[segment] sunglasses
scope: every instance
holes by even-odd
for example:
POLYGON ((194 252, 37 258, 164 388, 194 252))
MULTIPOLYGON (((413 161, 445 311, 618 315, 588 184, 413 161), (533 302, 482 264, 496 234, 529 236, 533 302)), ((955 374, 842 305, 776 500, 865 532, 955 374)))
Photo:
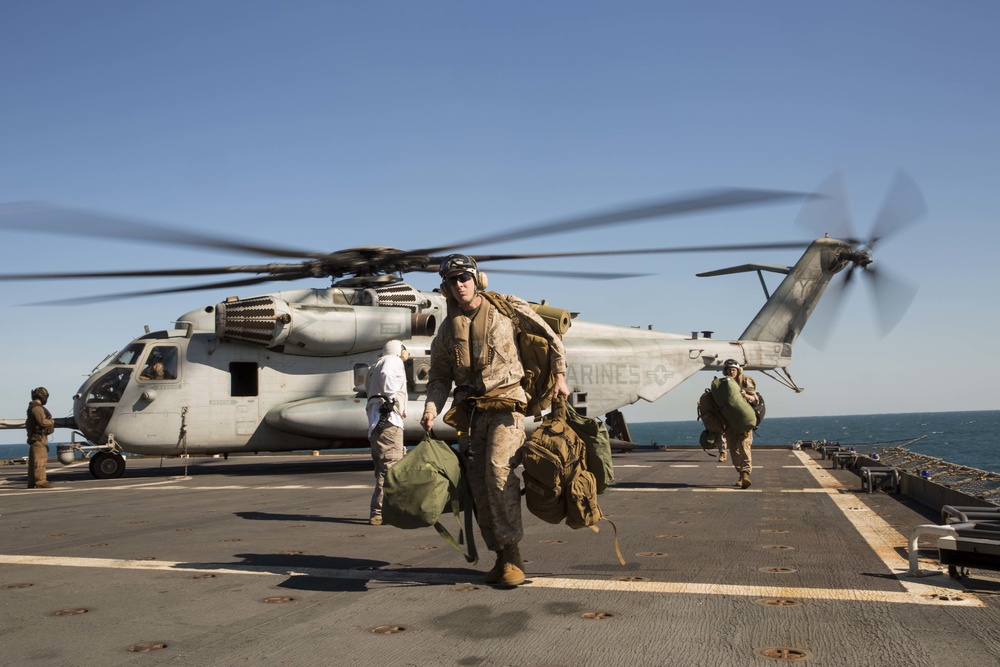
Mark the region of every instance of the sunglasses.
POLYGON ((473 279, 473 274, 470 272, 463 272, 463 273, 453 276, 447 278, 448 283, 453 284, 463 283, 473 279))

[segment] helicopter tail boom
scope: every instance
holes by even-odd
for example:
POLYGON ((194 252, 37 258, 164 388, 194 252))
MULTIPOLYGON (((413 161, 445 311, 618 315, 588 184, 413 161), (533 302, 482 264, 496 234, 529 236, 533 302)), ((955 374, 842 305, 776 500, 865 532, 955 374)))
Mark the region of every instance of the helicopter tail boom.
POLYGON ((851 247, 837 239, 821 238, 813 242, 783 280, 742 334, 739 340, 781 343, 789 347, 794 344, 834 275, 843 269, 847 264, 842 257, 851 247))

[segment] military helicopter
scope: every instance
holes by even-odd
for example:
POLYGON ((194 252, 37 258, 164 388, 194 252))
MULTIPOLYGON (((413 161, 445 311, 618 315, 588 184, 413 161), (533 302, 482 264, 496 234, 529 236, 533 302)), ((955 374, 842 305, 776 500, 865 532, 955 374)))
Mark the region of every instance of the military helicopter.
MULTIPOLYGON (((446 253, 465 248, 644 219, 802 198, 827 199, 826 195, 740 189, 722 189, 536 226, 524 227, 463 242, 408 251, 385 247, 360 247, 321 253, 256 244, 89 212, 40 204, 0 205, 0 228, 217 248, 302 261, 245 266, 0 275, 2 281, 253 274, 236 280, 51 302, 74 304, 197 290, 221 290, 270 282, 329 277, 330 287, 289 290, 211 303, 178 316, 174 328, 139 335, 95 369, 75 395, 71 416, 57 420, 58 426, 76 430, 92 444, 73 446, 89 458, 91 474, 100 479, 122 476, 126 453, 168 456, 327 449, 366 446, 365 376, 386 341, 401 339, 411 355, 406 364, 410 397, 405 426, 406 441, 415 442, 424 435, 420 422, 428 374, 430 344, 447 310, 442 290, 420 291, 402 281, 404 273, 435 272, 446 253)), ((501 260, 669 253, 806 248, 794 267, 747 264, 702 275, 756 271, 766 294, 765 304, 737 340, 714 339, 709 332, 677 334, 590 322, 544 302, 532 305, 563 339, 567 354, 570 400, 579 413, 605 417, 614 438, 630 439, 620 408, 640 400, 655 401, 700 371, 719 371, 727 358, 735 358, 749 370, 762 371, 793 390, 800 391, 788 371, 794 344, 832 278, 843 271, 849 281, 858 269, 881 284, 895 281, 873 271, 871 250, 880 238, 923 215, 922 200, 899 215, 898 206, 885 208, 868 240, 821 238, 812 241, 528 254, 472 254, 481 269, 501 260), (764 271, 785 275, 773 294, 767 291, 764 271)), ((620 278, 638 274, 509 270, 514 273, 597 279, 620 278)), ((915 187, 906 176, 897 179, 890 198, 912 191, 915 187)), ((445 439, 457 435, 441 422, 434 431, 445 439)), ((72 462, 74 452, 60 452, 60 461, 72 462)), ((24 423, 7 420, 7 428, 24 423)))

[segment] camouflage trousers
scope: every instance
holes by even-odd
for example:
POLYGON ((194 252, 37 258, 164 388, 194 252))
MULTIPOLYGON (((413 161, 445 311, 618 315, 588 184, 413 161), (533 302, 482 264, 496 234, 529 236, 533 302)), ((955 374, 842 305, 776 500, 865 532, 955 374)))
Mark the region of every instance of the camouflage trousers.
POLYGON ((520 483, 515 471, 520 464, 520 449, 525 440, 524 415, 516 412, 483 412, 475 411, 472 416, 469 435, 460 439, 459 448, 464 461, 465 470, 476 505, 478 523, 486 546, 492 551, 500 551, 505 546, 519 543, 523 536, 520 483))
POLYGON ((47 438, 29 443, 29 459, 27 488, 33 488, 38 484, 47 482, 46 468, 49 452, 47 442, 47 438))
POLYGON ((752 460, 751 447, 753 439, 753 430, 745 431, 739 431, 726 429, 725 435, 732 462, 737 471, 749 473, 752 471, 752 460))
POLYGON ((381 516, 384 496, 384 488, 385 478, 388 470, 404 456, 405 452, 403 441, 403 429, 394 425, 388 424, 384 426, 376 426, 370 436, 371 454, 374 464, 375 486, 370 505, 370 517, 381 516))

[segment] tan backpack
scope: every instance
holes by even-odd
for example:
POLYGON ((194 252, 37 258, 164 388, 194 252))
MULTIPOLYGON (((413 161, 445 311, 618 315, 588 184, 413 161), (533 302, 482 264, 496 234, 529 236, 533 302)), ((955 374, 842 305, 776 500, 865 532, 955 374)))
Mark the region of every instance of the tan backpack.
MULTIPOLYGON (((605 518, 597 500, 597 483, 593 474, 587 470, 585 444, 567 422, 565 402, 558 402, 525 443, 522 450, 524 493, 528 510, 537 517, 549 523, 556 524, 564 520, 569 527, 576 529, 588 527, 597 532, 597 523, 605 518)), ((626 564, 618 545, 616 525, 608 519, 615 531, 615 550, 621 565, 626 564)))

